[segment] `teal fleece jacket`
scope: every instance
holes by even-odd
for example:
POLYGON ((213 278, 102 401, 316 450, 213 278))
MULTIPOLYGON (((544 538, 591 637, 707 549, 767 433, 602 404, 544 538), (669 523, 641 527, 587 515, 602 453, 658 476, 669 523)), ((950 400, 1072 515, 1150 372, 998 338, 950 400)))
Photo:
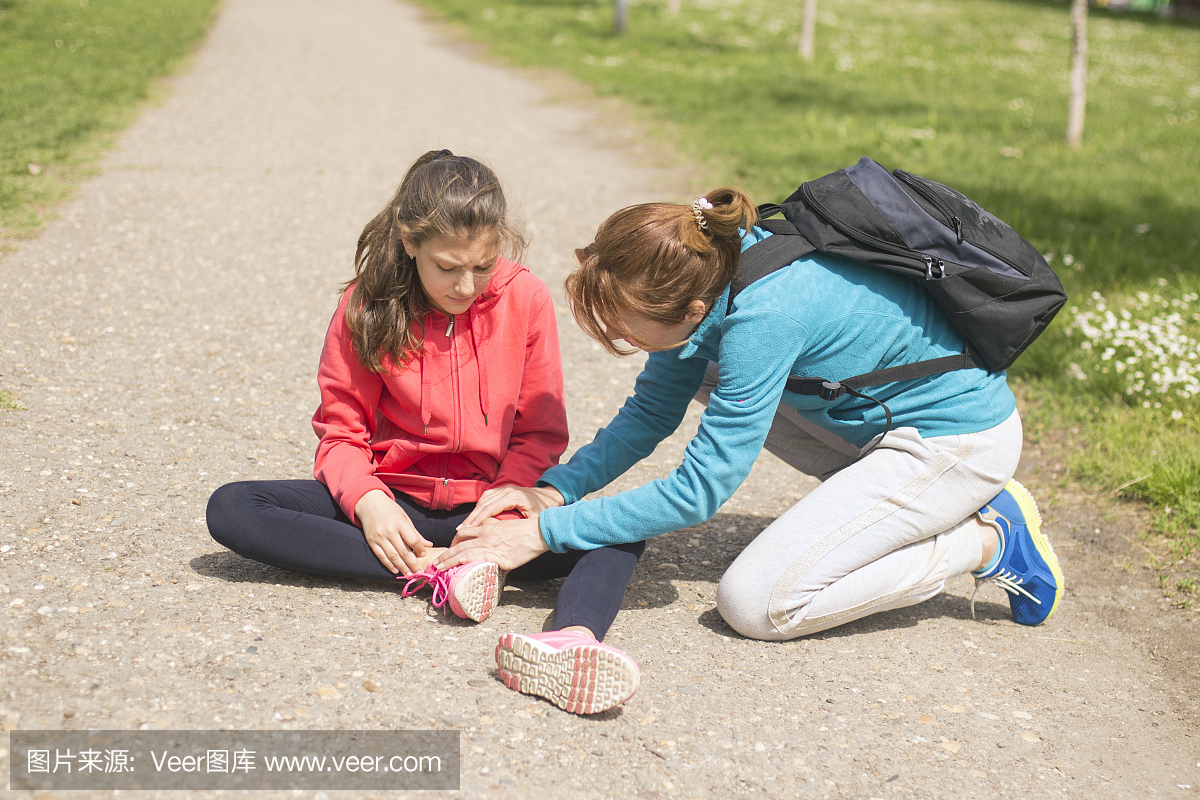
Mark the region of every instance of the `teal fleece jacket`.
MULTIPOLYGON (((651 353, 630 397, 615 418, 565 464, 548 469, 540 481, 561 491, 567 505, 542 511, 539 528, 551 551, 582 550, 641 540, 709 520, 743 482, 762 448, 780 401, 794 408, 811 421, 861 448, 885 431, 887 417, 879 405, 848 395, 829 402, 784 391, 788 374, 837 380, 886 368, 963 352, 963 341, 941 309, 919 283, 867 266, 823 256, 802 259, 752 284, 737 296, 728 315, 728 289, 715 303, 687 343, 673 350, 651 353), (582 501, 583 497, 606 486, 647 455, 679 426, 711 360, 719 364, 719 381, 681 463, 668 476, 614 496, 582 501)), ((894 428, 913 427, 924 437, 977 433, 1002 423, 1016 407, 1004 374, 970 369, 866 388, 861 391, 889 405, 894 428)), ((743 239, 743 250, 771 234, 755 226, 743 239)))

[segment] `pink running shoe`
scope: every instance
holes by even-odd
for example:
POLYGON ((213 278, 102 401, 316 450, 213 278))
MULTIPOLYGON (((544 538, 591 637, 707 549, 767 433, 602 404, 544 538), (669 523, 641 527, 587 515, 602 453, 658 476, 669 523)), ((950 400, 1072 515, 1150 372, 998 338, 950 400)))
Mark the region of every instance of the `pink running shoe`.
MULTIPOLYGON (((485 621, 495 606, 503 590, 505 573, 492 562, 476 561, 459 565, 443 571, 430 566, 423 572, 410 574, 400 596, 406 597, 429 585, 433 591, 433 605, 444 610, 447 605, 456 616, 478 622, 485 621)), ((406 576, 398 576, 401 580, 406 576)))
POLYGON ((581 714, 599 713, 620 705, 630 699, 637 691, 640 681, 640 670, 635 661, 624 652, 601 643, 580 632, 570 631, 552 631, 533 635, 503 634, 495 651, 499 677, 509 689, 544 697, 566 711, 581 714))

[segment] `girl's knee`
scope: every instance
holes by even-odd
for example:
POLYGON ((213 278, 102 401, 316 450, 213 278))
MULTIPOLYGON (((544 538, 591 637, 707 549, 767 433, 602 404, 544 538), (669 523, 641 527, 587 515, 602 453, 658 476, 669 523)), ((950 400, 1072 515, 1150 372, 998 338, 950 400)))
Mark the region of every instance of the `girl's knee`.
POLYGON ((236 532, 239 528, 238 521, 244 515, 248 505, 248 495, 244 481, 221 486, 210 496, 206 510, 206 523, 211 536, 219 543, 231 549, 236 549, 236 532))
POLYGON ((764 576, 750 574, 746 571, 736 570, 736 562, 722 578, 717 590, 716 600, 718 610, 725 622, 737 632, 748 638, 762 640, 782 639, 769 618, 769 605, 773 582, 764 580, 764 576))

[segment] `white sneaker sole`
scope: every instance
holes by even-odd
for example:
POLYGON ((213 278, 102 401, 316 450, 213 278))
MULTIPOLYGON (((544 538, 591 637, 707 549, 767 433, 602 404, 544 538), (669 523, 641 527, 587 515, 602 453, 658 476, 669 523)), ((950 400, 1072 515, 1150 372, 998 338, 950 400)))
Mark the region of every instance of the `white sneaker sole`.
POLYGON ((496 652, 499 677, 509 689, 546 698, 565 711, 580 714, 594 714, 613 708, 629 700, 636 692, 640 683, 640 671, 632 659, 616 650, 597 643, 578 645, 563 649, 558 649, 532 638, 515 634, 503 634, 496 652))
POLYGON ((451 609, 458 616, 482 623, 489 617, 503 591, 504 581, 506 573, 492 563, 485 563, 473 569, 457 581, 452 590, 452 600, 451 609))

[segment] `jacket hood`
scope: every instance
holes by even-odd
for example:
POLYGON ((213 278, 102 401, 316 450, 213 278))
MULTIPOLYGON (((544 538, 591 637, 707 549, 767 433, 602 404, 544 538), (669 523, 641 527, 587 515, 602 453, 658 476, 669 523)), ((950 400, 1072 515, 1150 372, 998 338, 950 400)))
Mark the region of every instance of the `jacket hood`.
POLYGON ((495 303, 508 285, 522 272, 529 271, 524 265, 513 262, 500 256, 497 261, 497 268, 487 288, 476 300, 470 308, 471 312, 481 311, 495 303))

